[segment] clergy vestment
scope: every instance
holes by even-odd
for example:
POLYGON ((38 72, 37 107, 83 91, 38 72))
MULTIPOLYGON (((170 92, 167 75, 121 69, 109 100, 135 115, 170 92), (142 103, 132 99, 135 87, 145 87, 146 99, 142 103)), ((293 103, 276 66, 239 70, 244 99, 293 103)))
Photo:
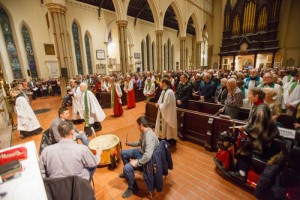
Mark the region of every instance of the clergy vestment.
POLYGON ((93 126, 95 130, 95 131, 100 130, 101 130, 101 123, 106 117, 106 116, 100 105, 98 101, 92 92, 88 90, 87 90, 83 92, 82 99, 81 99, 83 103, 82 103, 84 114, 85 123, 85 127, 89 127, 93 126), (98 125, 96 126, 98 127, 95 127, 96 121, 98 125))
POLYGON ((146 82, 144 88, 143 93, 146 97, 147 100, 150 101, 150 99, 154 98, 155 92, 155 82, 154 84, 151 80, 150 84, 149 82, 146 82))
POLYGON ((17 128, 21 133, 24 136, 28 136, 39 133, 42 131, 40 124, 36 116, 28 102, 22 94, 19 94, 16 98, 15 106, 15 110, 17 114, 17 124, 18 122, 17 128))
POLYGON ((127 93, 127 108, 130 109, 135 107, 136 106, 135 103, 135 94, 133 85, 133 81, 131 79, 130 81, 126 81, 124 84, 124 92, 127 93))
POLYGON ((156 121, 155 132, 158 137, 162 139, 166 139, 168 140, 172 139, 177 140, 177 117, 176 104, 176 100, 175 95, 172 89, 168 88, 169 89, 163 90, 157 103, 158 103, 158 112, 156 121))
POLYGON ((121 97, 122 97, 122 92, 119 84, 117 83, 115 83, 111 85, 111 106, 113 110, 114 116, 117 117, 121 116, 123 113, 121 97))
MULTIPOLYGON (((290 84, 284 92, 282 107, 285 108, 285 104, 291 104, 295 109, 298 104, 299 104, 300 100, 300 83, 297 81, 295 81, 290 84)), ((292 111, 288 109, 287 114, 292 115, 292 111)))
POLYGON ((282 100, 282 88, 279 84, 273 83, 272 83, 268 85, 262 84, 257 87, 259 87, 263 89, 266 88, 272 88, 276 90, 277 94, 274 98, 273 96, 273 99, 276 100, 281 104, 282 100))
MULTIPOLYGON (((72 119, 74 123, 77 124, 74 121, 80 120, 84 119, 83 106, 82 108, 81 101, 82 97, 82 93, 79 86, 75 86, 72 90, 73 94, 72 99, 72 119)), ((81 123, 83 121, 79 122, 81 123)))

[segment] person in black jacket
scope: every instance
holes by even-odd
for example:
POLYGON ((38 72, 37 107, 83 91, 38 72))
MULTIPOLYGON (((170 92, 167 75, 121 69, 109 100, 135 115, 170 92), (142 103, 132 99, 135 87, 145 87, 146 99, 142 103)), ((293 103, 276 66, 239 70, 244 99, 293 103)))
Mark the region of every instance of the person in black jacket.
POLYGON ((189 99, 191 98, 192 94, 192 87, 190 83, 188 82, 188 78, 187 74, 184 74, 180 76, 180 84, 179 82, 177 90, 175 94, 176 98, 176 106, 180 108, 188 108, 189 99))

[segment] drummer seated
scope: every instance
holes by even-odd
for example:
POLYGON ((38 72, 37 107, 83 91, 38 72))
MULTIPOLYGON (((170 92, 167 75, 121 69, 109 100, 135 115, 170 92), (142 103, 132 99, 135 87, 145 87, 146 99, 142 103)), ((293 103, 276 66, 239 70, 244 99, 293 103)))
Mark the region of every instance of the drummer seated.
POLYGON ((60 123, 58 127, 58 131, 62 138, 58 143, 48 146, 43 150, 39 161, 41 173, 43 178, 56 178, 72 176, 78 176, 82 178, 86 179, 90 181, 95 171, 97 166, 100 162, 102 150, 98 149, 96 151, 96 155, 93 155, 88 147, 84 145, 78 144, 74 141, 75 134, 74 125, 70 122, 65 121, 60 123))
POLYGON ((140 146, 142 148, 136 149, 138 148, 126 150, 121 151, 121 158, 124 164, 123 173, 118 176, 121 178, 126 178, 128 184, 128 188, 122 195, 123 198, 128 198, 134 193, 138 190, 137 183, 135 182, 135 178, 134 169, 142 166, 148 163, 152 157, 153 152, 159 146, 159 141, 156 135, 153 131, 149 126, 149 122, 145 116, 142 116, 137 119, 137 126, 140 133, 140 138, 138 141, 131 143, 127 143, 128 146, 136 147, 140 146))
MULTIPOLYGON (((58 111, 58 116, 52 123, 50 127, 50 131, 52 135, 53 134, 55 141, 58 142, 61 140, 61 136, 58 131, 58 126, 61 122, 66 121, 70 121, 68 118, 70 114, 69 115, 69 110, 65 107, 60 107, 58 111)), ((80 131, 73 125, 75 132, 74 136, 75 134, 74 140, 76 140, 80 139, 82 143, 83 144, 87 146, 88 146, 89 142, 90 142, 88 138, 85 133, 86 132, 80 131)))

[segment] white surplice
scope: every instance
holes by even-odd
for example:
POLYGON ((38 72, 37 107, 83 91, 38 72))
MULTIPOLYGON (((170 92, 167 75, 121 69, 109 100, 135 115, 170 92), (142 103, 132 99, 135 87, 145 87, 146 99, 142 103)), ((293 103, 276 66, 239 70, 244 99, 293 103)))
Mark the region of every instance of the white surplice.
POLYGON ((20 131, 25 131, 29 132, 37 129, 41 127, 39 122, 36 116, 28 102, 25 98, 24 96, 20 96, 16 98, 15 109, 15 110, 17 114, 17 121, 18 125, 17 129, 20 131))
POLYGON ((78 86, 72 89, 73 94, 72 99, 72 118, 73 120, 82 119, 84 118, 83 110, 81 104, 82 92, 80 91, 80 87, 78 86))
POLYGON ((176 100, 175 95, 172 89, 168 89, 167 91, 163 90, 157 103, 158 103, 159 107, 158 108, 158 112, 156 121, 155 132, 158 137, 163 139, 166 138, 167 140, 172 139, 173 139, 177 140, 178 136, 177 135, 177 117, 176 104, 176 100))
MULTIPOLYGON (((102 122, 106 117, 106 116, 97 99, 94 94, 90 91, 88 89, 87 94, 87 99, 89 115, 89 124, 93 124, 95 122, 102 122)), ((85 104, 84 100, 85 96, 85 92, 82 93, 81 105, 83 108, 83 113, 85 113, 85 104)))
MULTIPOLYGON (((290 104, 295 108, 296 108, 300 101, 300 83, 298 82, 296 87, 295 87, 291 93, 290 93, 292 85, 295 83, 293 81, 287 88, 284 92, 283 99, 282 107, 285 108, 285 104, 289 103, 290 104)), ((288 110, 288 114, 290 114, 293 112, 289 111, 288 110)))

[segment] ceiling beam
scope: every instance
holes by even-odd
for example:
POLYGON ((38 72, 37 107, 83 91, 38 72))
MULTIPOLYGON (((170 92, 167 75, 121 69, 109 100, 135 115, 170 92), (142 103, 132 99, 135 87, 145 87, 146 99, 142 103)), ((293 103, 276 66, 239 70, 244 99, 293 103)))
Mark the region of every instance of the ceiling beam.
POLYGON ((135 17, 134 25, 136 25, 137 19, 142 13, 146 8, 146 6, 144 6, 137 14, 135 17))
POLYGON ((98 16, 100 19, 101 15, 101 9, 103 5, 104 1, 105 0, 100 0, 99 3, 98 16))

